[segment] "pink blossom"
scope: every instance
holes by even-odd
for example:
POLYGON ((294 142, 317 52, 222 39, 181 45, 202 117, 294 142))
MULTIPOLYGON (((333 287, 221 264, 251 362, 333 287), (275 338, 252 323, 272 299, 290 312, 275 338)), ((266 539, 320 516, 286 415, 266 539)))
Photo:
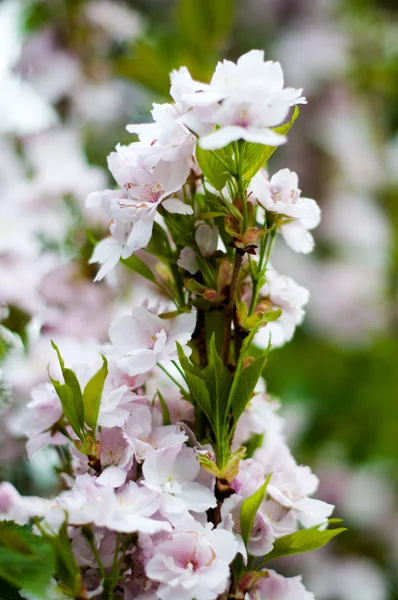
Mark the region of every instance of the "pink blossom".
POLYGON ((237 551, 237 544, 231 533, 221 529, 202 533, 192 532, 174 534, 171 539, 159 543, 155 545, 153 557, 149 561, 146 567, 147 576, 160 583, 157 594, 161 600, 192 600, 193 596, 197 600, 214 600, 226 589, 229 579, 229 565, 237 551))
POLYGON ((306 590, 301 582, 301 576, 286 578, 272 570, 268 570, 268 577, 262 578, 259 581, 256 585, 255 590, 249 596, 254 600, 315 600, 314 595, 306 590))
POLYGON ((196 319, 195 311, 180 314, 172 319, 163 319, 143 307, 137 307, 132 311, 132 315, 126 315, 118 319, 111 325, 109 333, 113 346, 110 350, 115 354, 118 365, 121 369, 131 376, 149 371, 160 361, 177 359, 176 341, 184 346, 190 339, 195 327, 196 319))
POLYGON ((162 497, 161 512, 165 514, 189 511, 202 512, 216 505, 216 501, 213 492, 202 484, 196 482, 200 472, 200 465, 196 458, 195 452, 190 448, 185 447, 173 447, 150 453, 144 462, 143 469, 144 479, 142 483, 150 489, 159 493, 162 497))

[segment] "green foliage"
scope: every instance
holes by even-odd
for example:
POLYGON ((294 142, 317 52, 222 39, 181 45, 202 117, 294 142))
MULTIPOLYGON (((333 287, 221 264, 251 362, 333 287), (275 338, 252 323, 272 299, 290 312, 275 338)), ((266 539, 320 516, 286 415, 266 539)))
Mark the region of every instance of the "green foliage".
POLYGON ((221 191, 225 186, 229 176, 230 172, 226 165, 228 165, 228 158, 224 149, 213 151, 202 149, 198 143, 196 150, 196 154, 198 162, 206 178, 212 187, 219 191, 221 191))
POLYGON ((275 541, 274 546, 270 553, 265 556, 261 563, 264 564, 274 559, 315 550, 320 548, 327 544, 330 540, 346 530, 346 528, 342 528, 321 530, 314 528, 297 531, 291 534, 280 537, 275 541))
POLYGON ((173 259, 173 253, 170 244, 168 236, 166 232, 159 224, 155 222, 153 226, 153 233, 151 238, 146 248, 147 251, 154 256, 166 261, 166 262, 173 259))
POLYGON ((189 215, 173 214, 163 210, 163 216, 167 227, 175 244, 178 246, 183 246, 194 247, 195 215, 189 215))
POLYGON ((185 47, 190 49, 193 54, 199 58, 203 53, 207 54, 209 50, 218 47, 220 43, 229 31, 232 23, 233 16, 234 0, 199 0, 179 0, 177 8, 177 21, 179 29, 185 47))
POLYGON ((253 495, 245 499, 242 503, 240 514, 240 523, 242 536, 246 546, 247 546, 254 523, 257 512, 266 494, 268 484, 272 474, 269 474, 264 483, 253 495))
POLYGON ((120 263, 121 262, 130 269, 136 272, 151 282, 155 282, 155 276, 147 265, 140 259, 134 254, 129 257, 129 258, 125 259, 121 259, 120 263))
POLYGON ((157 390, 157 395, 159 399, 161 406, 162 411, 163 423, 164 426, 169 425, 171 424, 171 420, 169 410, 166 402, 163 396, 159 390, 157 390))
POLYGON ((30 527, 25 526, 21 527, 15 525, 15 523, 2 521, 0 525, 0 580, 18 590, 22 588, 42 599, 46 599, 46 592, 55 569, 55 557, 50 543, 42 537, 33 534, 30 527))
POLYGON ((96 429, 101 400, 104 386, 108 373, 108 365, 106 357, 102 355, 103 365, 99 370, 89 381, 86 385, 83 394, 84 419, 86 424, 94 431, 96 429))
POLYGON ((208 365, 203 369, 194 366, 184 354, 182 348, 178 345, 179 357, 189 388, 192 402, 201 409, 206 416, 210 426, 216 453, 218 467, 221 469, 225 467, 225 462, 228 458, 229 448, 236 424, 251 398, 256 384, 261 375, 268 353, 268 349, 263 353, 250 365, 243 370, 243 361, 251 349, 251 343, 255 333, 248 335, 249 342, 244 343, 234 376, 230 372, 224 364, 217 351, 215 334, 210 339, 208 358, 208 365))
MULTIPOLYGON (((103 362, 102 366, 96 374, 90 379, 82 393, 78 379, 73 371, 65 367, 64 361, 56 344, 52 341, 51 343, 57 354, 59 362, 64 379, 64 383, 62 384, 50 376, 50 379, 60 399, 65 416, 76 434, 83 443, 87 440, 87 433, 86 424, 94 433, 96 428, 104 384, 108 373, 107 360, 102 356, 103 362)), ((84 444, 83 448, 87 448, 84 444)))
POLYGON ((74 598, 78 595, 81 585, 81 578, 80 569, 75 559, 71 546, 71 542, 68 536, 68 529, 67 522, 64 521, 57 535, 51 535, 41 528, 40 529, 43 536, 52 547, 55 559, 55 573, 60 585, 63 589, 69 595, 74 598))
POLYGON ((231 397, 230 402, 234 419, 236 423, 245 409, 252 396, 255 387, 262 373, 268 354, 268 350, 266 350, 251 364, 240 372, 236 384, 231 392, 231 397))

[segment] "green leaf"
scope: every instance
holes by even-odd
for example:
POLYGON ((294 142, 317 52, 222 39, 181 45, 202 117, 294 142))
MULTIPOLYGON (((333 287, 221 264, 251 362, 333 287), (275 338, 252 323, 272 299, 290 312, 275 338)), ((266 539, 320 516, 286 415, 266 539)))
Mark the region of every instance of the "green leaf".
POLYGON ((177 16, 178 30, 182 38, 184 50, 189 50, 199 59, 206 64, 206 60, 203 60, 203 55, 208 55, 214 52, 219 53, 220 44, 225 36, 229 31, 232 23, 234 11, 234 4, 233 0, 179 0, 177 7, 177 16))
MULTIPOLYGON (((212 187, 219 191, 221 191, 225 186, 228 178, 230 174, 229 171, 223 162, 227 164, 228 159, 226 155, 222 150, 214 151, 204 150, 197 144, 196 153, 197 159, 204 175, 212 187)), ((220 207, 221 209, 222 203, 220 199, 220 207)))
POLYGON ((44 529, 40 528, 44 538, 50 543, 53 549, 56 563, 55 572, 58 581, 68 588, 73 597, 77 596, 81 586, 81 578, 80 569, 76 562, 71 546, 71 542, 68 535, 68 528, 67 521, 64 521, 57 535, 49 535, 44 529))
MULTIPOLYGON (((263 165, 268 161, 270 157, 279 146, 271 146, 253 143, 246 143, 244 154, 243 171, 244 175, 243 176, 246 181, 250 181, 263 165)), ((283 135, 287 133, 299 115, 299 109, 297 105, 294 108, 292 117, 289 122, 277 127, 273 128, 273 131, 283 135)))
POLYGON ((195 215, 185 215, 170 213, 164 211, 163 215, 164 221, 176 246, 186 246, 193 247, 195 244, 194 238, 195 228, 195 215))
POLYGON ((234 388, 232 396, 230 400, 235 423, 236 423, 244 411, 251 398, 257 383, 260 377, 268 355, 268 350, 265 350, 255 361, 240 372, 236 386, 234 388))
POLYGON ((24 589, 44 600, 47 596, 46 592, 55 569, 55 562, 52 547, 44 538, 34 535, 29 528, 24 527, 16 528, 14 524, 9 524, 5 522, 0 522, 0 578, 10 585, 20 589, 24 589))
POLYGON ((153 231, 152 236, 150 240, 145 249, 148 253, 153 255, 167 262, 173 258, 173 254, 171 248, 169 238, 167 233, 161 226, 161 225, 155 222, 153 225, 153 231))
POLYGON ((134 45, 134 55, 123 55, 114 59, 114 67, 117 74, 137 82, 146 87, 165 96, 168 95, 170 88, 169 71, 171 66, 168 59, 167 53, 161 51, 161 49, 154 46, 145 41, 141 40, 134 45))
POLYGON ((188 372, 185 372, 186 379, 192 396, 195 402, 201 409, 204 413, 208 419, 210 423, 213 423, 213 415, 212 406, 209 393, 206 386, 205 382, 199 377, 188 372))
POLYGON ((86 424, 94 431, 95 431, 97 423, 101 400, 104 386, 108 373, 108 366, 107 359, 102 355, 103 364, 99 370, 89 381, 86 385, 83 394, 84 418, 86 424))
POLYGON ((157 390, 157 395, 158 395, 161 406, 162 411, 163 423, 164 426, 169 425, 171 424, 171 420, 169 410, 166 402, 163 396, 159 390, 157 390))
POLYGON ((233 378, 229 370, 228 370, 217 352, 215 338, 213 333, 210 340, 209 349, 208 366, 204 369, 203 374, 210 397, 213 405, 214 417, 221 435, 224 436, 227 416, 228 412, 228 402, 229 394, 232 384, 233 378))
POLYGON ((240 524, 242 536, 246 546, 247 546, 250 537, 257 512, 266 494, 268 484, 272 474, 269 474, 264 483, 254 494, 242 502, 240 513, 240 524))
POLYGON ((121 259, 121 262, 130 269, 136 272, 151 282, 155 282, 155 276, 149 268, 143 261, 133 254, 133 255, 126 259, 121 259))
POLYGON ((85 437, 84 414, 83 399, 79 383, 74 373, 69 369, 65 368, 63 359, 58 348, 55 343, 51 341, 52 346, 56 351, 65 383, 63 384, 49 376, 52 383, 58 395, 62 405, 63 411, 69 423, 76 434, 82 441, 85 437))
POLYGON ((288 535, 280 537, 276 540, 273 548, 270 553, 265 556, 262 564, 271 560, 282 557, 306 552, 318 549, 324 546, 332 539, 341 533, 348 530, 346 528, 328 529, 320 531, 319 529, 310 529, 300 530, 288 535))

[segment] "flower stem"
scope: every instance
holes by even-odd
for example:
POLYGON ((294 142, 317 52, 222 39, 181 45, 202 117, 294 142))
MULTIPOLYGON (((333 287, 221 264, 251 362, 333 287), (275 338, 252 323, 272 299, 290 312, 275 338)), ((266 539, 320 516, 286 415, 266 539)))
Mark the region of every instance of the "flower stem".
POLYGON ((230 351, 231 329, 235 304, 235 299, 240 269, 242 264, 244 253, 236 247, 234 267, 231 284, 229 288, 229 292, 228 303, 226 309, 224 328, 224 340, 222 352, 222 357, 224 364, 228 365, 230 351))

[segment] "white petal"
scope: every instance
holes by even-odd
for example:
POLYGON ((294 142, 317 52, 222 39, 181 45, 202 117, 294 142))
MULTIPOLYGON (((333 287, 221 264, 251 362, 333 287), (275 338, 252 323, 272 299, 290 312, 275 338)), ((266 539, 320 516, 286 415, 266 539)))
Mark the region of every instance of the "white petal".
POLYGON ((108 466, 96 480, 99 483, 104 486, 116 488, 124 484, 126 479, 127 473, 122 468, 115 466, 108 466))
POLYGON ((236 141, 244 137, 246 130, 244 127, 236 126, 227 126, 212 132, 211 133, 200 138, 199 143, 200 147, 204 149, 211 150, 215 150, 224 147, 233 141, 236 141))
POLYGON ((292 222, 282 225, 280 230, 288 246, 294 250, 294 251, 306 254, 310 253, 314 248, 314 240, 311 234, 302 224, 298 219, 292 222))
POLYGON ((242 128, 244 133, 240 137, 245 140, 250 142, 262 144, 267 145, 276 146, 284 144, 287 140, 286 136, 277 133, 267 128, 261 128, 249 127, 247 128, 242 128))
POLYGON ((153 225, 155 217, 155 211, 151 210, 146 213, 147 214, 141 216, 133 223, 133 227, 126 244, 132 249, 133 253, 134 252, 145 247, 149 242, 152 235, 153 225))
POLYGON ((164 207, 168 212, 174 214, 193 215, 193 210, 191 206, 183 202, 176 198, 169 198, 162 202, 164 207))
POLYGON ((199 270, 199 266, 196 257, 195 253, 192 248, 186 247, 182 249, 182 250, 179 258, 177 262, 178 266, 179 266, 187 271, 191 274, 195 274, 199 270))

